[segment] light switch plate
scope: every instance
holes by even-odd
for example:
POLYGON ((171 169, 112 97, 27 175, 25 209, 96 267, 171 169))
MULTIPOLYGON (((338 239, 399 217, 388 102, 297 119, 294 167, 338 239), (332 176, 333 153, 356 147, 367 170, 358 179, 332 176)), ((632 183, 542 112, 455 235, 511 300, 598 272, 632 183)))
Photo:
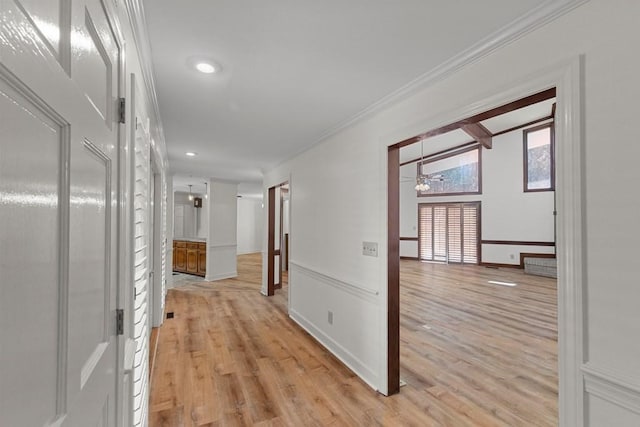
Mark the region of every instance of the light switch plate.
POLYGON ((378 255, 378 246, 377 242, 363 242, 362 249, 362 251, 363 255, 368 256, 377 257, 378 255))

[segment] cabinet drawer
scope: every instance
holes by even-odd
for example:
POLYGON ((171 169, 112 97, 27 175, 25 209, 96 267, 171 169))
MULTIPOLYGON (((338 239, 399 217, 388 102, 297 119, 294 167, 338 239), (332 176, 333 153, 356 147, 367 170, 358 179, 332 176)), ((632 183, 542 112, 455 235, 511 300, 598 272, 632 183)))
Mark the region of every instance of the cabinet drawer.
POLYGON ((186 242, 186 245, 187 249, 198 249, 198 243, 194 242, 186 242))
POLYGON ((201 251, 206 251, 206 243, 198 243, 198 249, 201 251))
POLYGON ((182 241, 174 241, 176 247, 179 248, 186 248, 186 242, 182 241))

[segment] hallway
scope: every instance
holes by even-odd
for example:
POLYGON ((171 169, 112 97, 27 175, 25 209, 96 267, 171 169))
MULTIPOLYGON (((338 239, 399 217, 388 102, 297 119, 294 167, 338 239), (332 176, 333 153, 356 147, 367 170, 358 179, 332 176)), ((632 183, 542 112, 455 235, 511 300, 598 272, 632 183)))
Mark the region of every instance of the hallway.
MULTIPOLYGON (((519 365, 516 358, 511 367, 504 365, 505 359, 486 369, 497 350, 488 337, 479 338, 491 351, 483 355, 462 352, 455 355, 455 342, 463 333, 453 336, 451 330, 441 335, 450 337, 454 347, 448 347, 437 341, 429 348, 426 341, 418 342, 421 328, 411 326, 421 314, 415 310, 428 298, 416 298, 415 278, 428 270, 446 286, 457 280, 455 274, 447 280, 445 268, 455 273, 456 267, 410 262, 403 262, 404 284, 402 330, 403 343, 402 375, 408 383, 399 394, 388 398, 376 393, 287 317, 287 285, 272 298, 260 296, 260 254, 251 254, 238 257, 239 277, 214 283, 197 281, 168 292, 166 312, 174 312, 175 317, 166 320, 160 332, 156 364, 152 375, 150 413, 150 426, 273 425, 301 426, 318 425, 439 425, 462 426, 531 425, 533 418, 536 425, 555 425, 556 415, 554 377, 535 378, 556 367, 543 362, 542 358, 555 357, 555 331, 544 327, 536 343, 547 342, 546 347, 540 350, 537 367, 519 365), (469 365, 469 357, 478 361, 478 366, 469 365)), ((466 273, 476 269, 474 277, 484 279, 484 274, 528 281, 521 292, 548 309, 541 315, 530 315, 539 324, 553 320, 555 315, 549 311, 555 290, 553 279, 526 277, 522 272, 463 267, 466 273), (532 287, 541 285, 539 293, 532 287)), ((432 304, 442 306, 451 295, 445 296, 439 287, 430 298, 432 304)), ((495 337, 501 343, 504 356, 520 350, 509 347, 510 338, 495 337)), ((447 316, 460 316, 461 310, 430 314, 448 322, 447 316)), ((537 326, 514 337, 525 342, 536 333, 537 326)), ((497 295, 491 287, 473 295, 497 295)), ((500 322, 513 315, 504 311, 504 318, 496 317, 491 321, 500 322)), ((472 310, 467 307, 469 319, 483 310, 472 310)), ((524 316, 521 321, 514 329, 532 320, 524 316)), ((478 329, 474 329, 467 338, 479 337, 478 329)), ((438 319, 431 319, 434 334, 438 319)), ((464 298, 465 289, 454 298, 464 298)), ((495 303, 487 309, 497 312, 495 303)), ((510 306, 516 302, 504 300, 510 306)))

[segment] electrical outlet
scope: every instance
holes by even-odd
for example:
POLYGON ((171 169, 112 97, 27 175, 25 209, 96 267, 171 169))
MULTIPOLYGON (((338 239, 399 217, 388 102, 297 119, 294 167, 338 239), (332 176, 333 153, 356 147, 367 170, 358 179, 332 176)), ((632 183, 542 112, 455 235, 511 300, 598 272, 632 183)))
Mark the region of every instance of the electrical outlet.
POLYGON ((363 242, 362 247, 362 251, 363 255, 368 256, 377 257, 378 255, 378 246, 377 242, 363 242))
POLYGON ((331 326, 333 323, 333 312, 329 310, 328 313, 328 322, 331 326))

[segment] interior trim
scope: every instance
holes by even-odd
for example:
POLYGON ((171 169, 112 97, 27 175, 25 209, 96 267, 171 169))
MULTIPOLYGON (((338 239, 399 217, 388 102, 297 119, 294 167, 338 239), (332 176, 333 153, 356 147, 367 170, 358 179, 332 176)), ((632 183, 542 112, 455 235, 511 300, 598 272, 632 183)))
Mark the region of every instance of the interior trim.
POLYGON ((139 61, 147 96, 151 101, 152 107, 157 125, 157 131, 160 137, 157 140, 161 141, 161 148, 162 158, 164 163, 163 167, 168 169, 168 153, 166 147, 165 138, 158 100, 151 56, 151 50, 143 4, 143 0, 124 0, 133 34, 134 42, 140 61, 139 61))
MULTIPOLYGON (((556 137, 564 142, 556 146, 558 208, 558 250, 565 255, 558 260, 558 339, 559 425, 566 426, 584 425, 584 380, 579 368, 584 362, 585 325, 584 286, 583 280, 585 260, 584 249, 584 204, 583 171, 584 165, 582 129, 582 82, 585 59, 583 55, 576 55, 523 77, 517 82, 511 82, 508 89, 501 91, 497 89, 495 94, 468 106, 443 113, 422 127, 429 129, 446 122, 447 117, 457 121, 461 117, 471 117, 529 94, 538 94, 542 90, 556 88, 557 108, 556 137)), ((399 177, 391 159, 391 152, 402 145, 402 141, 389 146, 387 200, 388 242, 387 319, 388 351, 387 375, 390 381, 396 382, 396 362, 390 348, 396 341, 393 332, 395 325, 395 297, 398 290, 394 271, 399 261, 391 256, 394 240, 398 238, 394 231, 399 224, 396 215, 399 204, 394 195, 399 185, 399 177)))
POLYGON ((268 188, 268 201, 267 205, 268 213, 268 228, 267 257, 267 296, 273 296, 275 293, 275 269, 274 265, 275 253, 275 194, 276 186, 268 188))
POLYGON ((379 293, 379 291, 371 289, 361 285, 344 281, 336 278, 293 260, 289 260, 291 271, 296 271, 305 275, 311 277, 335 288, 346 291, 353 295, 363 298, 363 299, 376 300, 379 293))
POLYGON ((584 375, 585 388, 586 392, 640 415, 640 384, 634 384, 624 379, 627 375, 622 375, 611 370, 595 366, 591 363, 586 363, 581 368, 584 375))
POLYGON ((539 119, 533 120, 529 122, 509 128, 499 132, 497 132, 492 136, 498 136, 518 130, 523 129, 536 124, 549 121, 549 122, 553 122, 554 118, 553 114, 550 116, 544 117, 539 119))
POLYGON ((206 276, 203 281, 209 281, 207 282, 221 280, 225 279, 234 278, 238 276, 237 271, 229 271, 231 272, 226 272, 214 274, 210 276, 206 276))
POLYGON ((208 247, 211 249, 219 249, 217 250, 224 249, 228 249, 237 248, 237 244, 228 244, 224 243, 220 244, 221 243, 215 244, 216 243, 208 245, 208 247))
POLYGON ((517 264, 496 263, 487 262, 482 262, 478 263, 478 265, 483 267, 492 268, 513 268, 518 269, 522 268, 521 265, 517 264))
POLYGON ((481 240, 481 244, 503 245, 520 246, 556 246, 555 242, 533 241, 522 241, 500 240, 481 240))
POLYGON ((329 351, 352 371, 365 383, 374 390, 377 390, 376 385, 378 383, 376 373, 362 361, 343 346, 337 342, 313 324, 315 323, 309 320, 294 309, 289 309, 289 316, 297 325, 311 335, 315 341, 319 342, 324 347, 331 350, 329 351))
POLYGON ((465 148, 479 145, 478 141, 470 141, 470 142, 462 144, 446 149, 441 150, 424 156, 425 157, 420 157, 399 163, 401 167, 405 165, 421 161, 422 160, 428 160, 440 155, 456 151, 465 148))
POLYGON ((469 48, 433 69, 415 79, 399 89, 386 96, 320 135, 310 146, 316 145, 347 128, 367 119, 388 107, 450 75, 467 65, 480 59, 490 54, 496 50, 539 28, 578 7, 590 0, 562 0, 553 2, 547 1, 508 25, 480 40, 469 48))
POLYGON ((387 355, 386 383, 381 391, 387 395, 397 394, 400 390, 400 239, 400 147, 397 145, 388 147, 387 152, 387 308, 387 355))

